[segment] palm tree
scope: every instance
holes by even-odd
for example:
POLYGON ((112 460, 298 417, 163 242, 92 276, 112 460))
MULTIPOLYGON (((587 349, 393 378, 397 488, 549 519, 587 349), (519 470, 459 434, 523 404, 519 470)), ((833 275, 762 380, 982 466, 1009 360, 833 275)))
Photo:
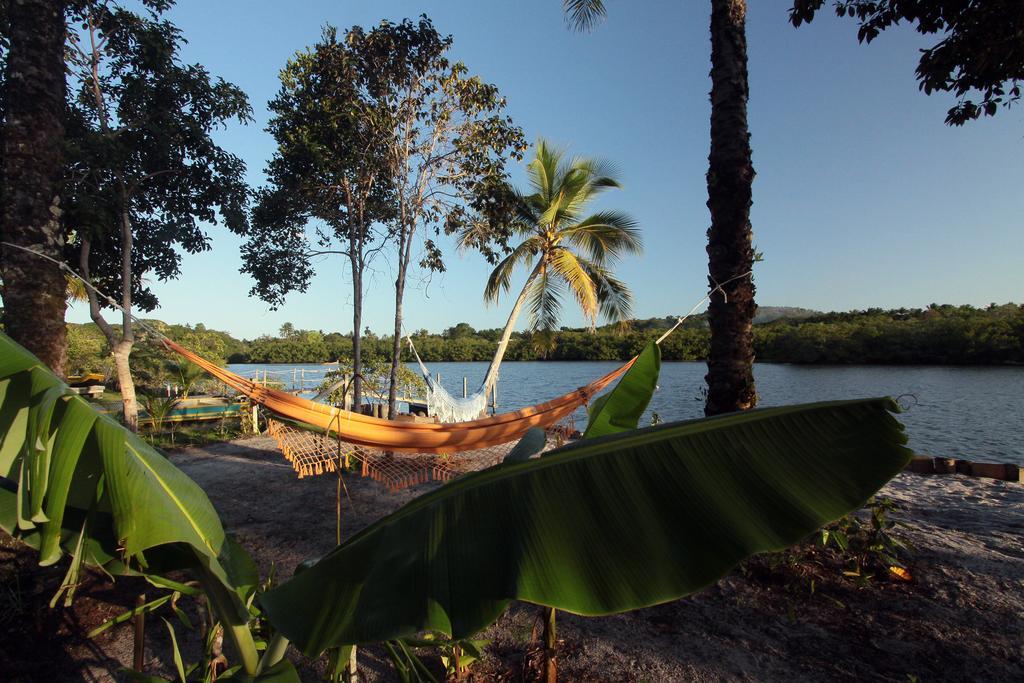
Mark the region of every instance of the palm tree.
MULTIPOLYGON (((527 167, 532 194, 519 193, 512 233, 525 239, 490 273, 484 293, 485 301, 497 302, 501 294, 510 290, 513 275, 520 265, 531 271, 512 309, 484 383, 485 390, 493 387, 514 326, 524 304, 528 304, 531 331, 551 334, 556 329, 564 294, 569 291, 593 326, 599 315, 611 321, 621 321, 630 318, 632 298, 628 286, 613 276, 610 267, 623 255, 641 253, 642 246, 635 220, 620 212, 602 211, 583 217, 588 203, 606 189, 621 187, 605 164, 592 159, 566 158, 562 151, 539 139, 534 158, 527 167)), ((469 231, 462 236, 465 245, 469 231)))
MULTIPOLYGON (((747 120, 748 78, 745 29, 747 0, 711 0, 711 141, 707 182, 711 225, 708 230, 709 284, 713 291, 708 310, 711 344, 708 362, 706 416, 754 408, 757 400, 752 369, 754 359, 752 325, 756 307, 754 300, 755 289, 751 273, 754 256, 750 218, 753 172, 747 120)), ((565 15, 571 26, 588 31, 606 14, 602 0, 563 0, 565 15)))
MULTIPOLYGON (((60 222, 59 183, 61 177, 64 133, 62 119, 65 103, 65 1, 28 0, 5 4, 4 41, 9 49, 0 58, 0 117, 4 122, 0 138, 0 176, 4 177, 0 193, 0 240, 60 260, 65 242, 60 222)), ((67 359, 65 279, 59 268, 17 248, 0 248, 0 293, 3 299, 5 332, 41 359, 57 374, 63 376, 67 359)))
POLYGON ((750 218, 754 172, 751 158, 750 137, 747 120, 748 76, 745 28, 746 0, 711 0, 711 7, 711 140, 707 181, 711 225, 708 230, 709 285, 721 290, 709 300, 708 315, 711 337, 707 376, 708 396, 704 412, 708 416, 753 408, 757 401, 753 372, 754 359, 752 325, 756 309, 752 271, 754 256, 750 218))

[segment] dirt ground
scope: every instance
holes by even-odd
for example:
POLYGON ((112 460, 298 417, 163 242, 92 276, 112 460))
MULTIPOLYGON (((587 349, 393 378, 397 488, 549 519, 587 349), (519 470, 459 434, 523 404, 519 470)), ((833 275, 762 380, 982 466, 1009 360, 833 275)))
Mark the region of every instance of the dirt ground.
MULTIPOLYGON (((897 503, 895 535, 914 546, 910 583, 877 580, 860 585, 827 556, 808 548, 786 556, 753 558, 701 594, 663 605, 613 617, 581 618, 559 613, 559 675, 565 681, 873 680, 1024 680, 1024 485, 958 476, 926 477, 904 473, 880 493, 897 503)), ((254 556, 264 576, 273 564, 278 577, 288 577, 300 561, 322 555, 335 545, 335 474, 298 480, 269 438, 257 438, 177 451, 170 458, 208 492, 225 525, 254 556)), ((131 662, 131 629, 126 624, 90 640, 82 634, 128 607, 145 585, 120 579, 114 587, 102 577, 89 577, 74 608, 49 611, 45 606, 62 575, 64 566, 40 570, 9 538, 0 538, 0 681, 117 680, 116 669, 131 662)), ((479 637, 489 640, 484 659, 470 669, 472 680, 534 681, 539 653, 531 639, 540 611, 534 605, 516 604, 479 637)), ((342 534, 346 537, 433 487, 433 483, 392 494, 377 483, 352 475, 345 478, 349 499, 343 501, 342 534)), ((156 614, 147 620, 147 672, 169 676, 169 645, 163 623, 156 614)), ((388 661, 377 648, 360 648, 359 662, 364 681, 398 680, 388 661)), ((304 680, 316 681, 322 664, 297 657, 304 680)), ((178 628, 187 656, 197 646, 178 628)))

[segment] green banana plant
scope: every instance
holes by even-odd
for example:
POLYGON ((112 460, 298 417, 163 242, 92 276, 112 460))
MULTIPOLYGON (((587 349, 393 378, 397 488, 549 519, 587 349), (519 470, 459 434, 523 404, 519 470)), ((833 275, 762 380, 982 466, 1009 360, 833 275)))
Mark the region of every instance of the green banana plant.
POLYGON ((247 625, 249 615, 246 603, 259 579, 251 558, 223 529, 218 516, 203 490, 146 442, 75 395, 36 358, 0 332, 0 485, 0 528, 38 550, 42 566, 54 564, 66 553, 73 558, 63 585, 69 598, 82 565, 98 566, 111 575, 146 575, 160 577, 173 570, 188 569, 196 576, 250 677, 260 672, 259 654, 247 625))
POLYGON ((583 615, 606 615, 674 600, 711 584, 747 555, 786 548, 825 524, 859 507, 911 459, 902 428, 891 414, 899 409, 891 399, 881 398, 763 409, 665 425, 580 441, 531 460, 505 463, 461 478, 414 501, 350 538, 295 578, 264 594, 261 601, 272 623, 301 650, 311 655, 339 645, 393 640, 421 631, 437 631, 456 639, 468 637, 494 621, 512 600, 522 600, 583 615))
POLYGON ((660 373, 661 359, 660 346, 655 342, 650 342, 637 357, 629 369, 612 389, 593 401, 588 412, 588 424, 582 438, 587 439, 636 429, 640 418, 653 396, 660 373))
MULTIPOLYGON (((284 653, 289 639, 308 655, 353 644, 397 640, 422 631, 437 631, 456 639, 467 638, 492 622, 514 598, 588 616, 615 613, 675 599, 708 586, 748 554, 784 548, 859 506, 910 460, 902 427, 895 419, 896 403, 885 398, 770 408, 617 433, 581 441, 535 459, 507 462, 449 483, 373 524, 259 600, 278 635, 259 661, 241 611, 257 580, 250 558, 227 536, 203 491, 149 446, 75 396, 37 360, 0 333, 0 527, 39 549, 42 563, 54 563, 64 552, 114 573, 160 574, 179 567, 193 570, 234 640, 247 680, 298 680, 284 653)), ((615 397, 603 402, 602 410, 615 410, 615 397)))

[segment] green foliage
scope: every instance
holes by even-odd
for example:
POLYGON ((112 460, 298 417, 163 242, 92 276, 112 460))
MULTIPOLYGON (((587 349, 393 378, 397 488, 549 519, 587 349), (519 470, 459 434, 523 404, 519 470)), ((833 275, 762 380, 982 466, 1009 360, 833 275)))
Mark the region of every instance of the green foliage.
POLYGON ((0 334, 0 476, 16 484, 16 491, 0 488, 0 528, 39 550, 41 565, 54 564, 66 553, 73 558, 64 585, 71 596, 82 564, 98 566, 111 575, 145 573, 158 578, 179 569, 191 569, 223 620, 248 665, 256 666, 250 635, 244 626, 249 617, 244 603, 255 586, 253 565, 246 552, 225 535, 217 515, 204 492, 148 444, 71 393, 40 362, 5 336, 0 334))
MULTIPOLYGON (((92 638, 114 626, 131 621, 136 615, 168 612, 175 617, 179 625, 190 631, 198 630, 181 603, 190 598, 193 602, 193 611, 198 613, 204 635, 201 661, 185 664, 180 650, 174 625, 167 618, 161 617, 170 634, 171 655, 178 675, 178 683, 198 682, 211 683, 215 681, 252 680, 242 673, 240 665, 230 666, 222 647, 224 627, 211 607, 199 584, 195 582, 182 583, 146 577, 155 587, 169 590, 155 599, 113 617, 91 631, 87 636, 92 638)), ((273 628, 266 620, 259 607, 258 596, 274 585, 275 568, 272 564, 268 578, 260 583, 249 596, 246 603, 250 617, 247 626, 253 637, 255 649, 263 651, 282 642, 274 637, 273 628)), ((299 679, 289 662, 278 666, 278 677, 262 676, 255 679, 264 683, 271 683, 276 680, 286 683, 293 683, 299 679)), ((166 680, 125 668, 121 672, 131 680, 151 682, 166 680)))
POLYGON ((703 588, 748 554, 785 547, 858 506, 910 460, 901 427, 889 413, 896 405, 890 400, 876 399, 767 409, 662 426, 578 442, 533 460, 507 464, 466 476, 424 496, 360 532, 287 583, 267 593, 262 601, 269 618, 301 649, 310 655, 341 644, 389 640, 428 630, 466 638, 493 621, 513 598, 586 615, 608 614, 670 600, 703 588))
POLYGON ((869 517, 866 522, 855 514, 850 514, 820 530, 819 543, 824 548, 836 548, 846 566, 843 574, 864 583, 879 575, 888 576, 893 567, 905 569, 909 547, 893 533, 896 522, 889 517, 889 512, 895 508, 895 503, 889 498, 871 499, 868 505, 869 517))
MULTIPOLYGON (((159 303, 141 276, 150 271, 163 281, 178 276, 182 252, 194 253, 210 248, 204 226, 221 219, 229 229, 242 234, 247 229, 245 213, 247 198, 243 162, 214 143, 212 132, 232 119, 245 122, 252 118, 246 95, 236 86, 211 76, 202 65, 182 63, 180 49, 184 41, 180 31, 160 15, 172 3, 150 2, 153 13, 136 13, 116 3, 85 2, 71 4, 69 16, 68 85, 66 177, 61 205, 70 248, 77 252, 84 240, 92 241, 88 256, 91 280, 120 301, 122 287, 123 219, 127 219, 134 236, 131 255, 133 303, 143 310, 151 310, 159 303)), ((78 254, 69 254, 69 262, 78 263, 78 254)))
POLYGON ((593 401, 589 409, 587 429, 583 435, 585 439, 634 430, 638 427, 639 420, 650 401, 656 388, 660 370, 661 359, 660 348, 655 342, 651 342, 637 358, 630 368, 610 391, 593 401))
MULTIPOLYGON (((145 330, 138 330, 136 340, 141 342, 134 347, 131 358, 132 375, 143 388, 143 393, 160 394, 165 393, 165 385, 177 386, 183 397, 205 391, 216 393, 221 389, 220 383, 207 377, 201 370, 166 350, 158 339, 145 330)), ((201 324, 196 326, 168 325, 159 321, 146 321, 146 325, 219 365, 223 365, 225 354, 231 349, 245 348, 243 343, 230 337, 227 333, 208 330, 201 324)))
MULTIPOLYGON (((164 422, 182 400, 175 396, 165 396, 157 394, 143 394, 141 397, 143 405, 148 416, 152 419, 151 428, 151 432, 159 432, 163 430, 164 422)), ((172 445, 173 443, 173 432, 172 434, 172 445)))
MULTIPOLYGON (((361 301, 362 272, 372 261, 387 233, 380 225, 394 217, 393 188, 389 180, 383 140, 374 124, 384 113, 385 102, 369 87, 376 75, 373 61, 363 52, 362 29, 354 29, 340 39, 335 28, 327 26, 319 43, 292 56, 281 72, 281 88, 268 106, 273 115, 267 128, 278 146, 267 167, 268 185, 259 190, 252 217, 252 233, 242 249, 244 271, 256 281, 251 292, 277 308, 291 291, 305 291, 315 271, 313 258, 333 254, 347 256, 355 270, 353 281, 357 302, 361 301)), ((291 322, 282 326, 281 337, 290 338, 291 322)))
MULTIPOLYGON (((1024 306, 1015 304, 993 305, 983 309, 966 306, 934 305, 924 309, 872 310, 817 314, 806 317, 777 319, 753 327, 758 360, 772 362, 850 364, 987 364, 1024 363, 1024 306)), ((203 329, 200 342, 189 341, 189 333, 199 334, 200 324, 193 328, 150 321, 175 340, 209 357, 220 361, 215 349, 221 347, 229 362, 278 363, 320 363, 351 357, 351 340, 341 334, 299 330, 290 339, 264 337, 251 341, 236 340, 226 333, 203 329)), ((599 327, 595 330, 563 328, 553 333, 551 350, 539 352, 530 333, 513 333, 507 356, 508 360, 626 360, 636 355, 675 322, 675 316, 632 321, 626 333, 616 326, 599 327)), ((501 329, 475 330, 464 322, 437 335, 420 329, 412 338, 424 362, 453 362, 491 361, 501 329)), ((701 361, 708 356, 709 335, 704 318, 698 315, 679 328, 660 344, 663 361, 701 361)), ((142 383, 155 386, 164 381, 174 382, 171 366, 159 371, 155 364, 168 362, 167 354, 155 346, 150 350, 140 344, 133 355, 133 368, 162 380, 142 383)), ((76 357, 81 368, 105 367, 105 352, 83 343, 76 357)), ((390 357, 391 336, 363 338, 366 357, 390 357)), ((69 326, 69 337, 85 333, 98 339, 93 326, 69 326)), ((413 360, 405 352, 402 359, 413 360)))
MULTIPOLYGON (((296 681, 295 670, 284 657, 288 636, 298 635, 298 646, 309 653, 337 647, 336 664, 348 643, 381 640, 407 651, 403 638, 425 630, 464 638, 490 623, 514 597, 584 614, 607 614, 665 601, 702 588, 747 554, 782 547, 854 508, 909 461, 901 426, 889 414, 894 402, 878 399, 775 408, 670 425, 583 441, 539 459, 505 464, 456 480, 359 533, 280 587, 270 589, 254 604, 259 579, 250 558, 224 532, 206 496, 193 482, 127 430, 92 410, 25 351, 0 334, 0 527, 40 550, 41 562, 51 564, 66 552, 74 558, 64 586, 73 587, 82 564, 99 565, 112 574, 144 573, 151 581, 184 595, 192 589, 165 577, 168 571, 186 569, 195 575, 213 614, 241 656, 245 680, 296 681), (267 643, 263 659, 256 654, 261 641, 267 643)), ((179 653, 174 658, 181 679, 199 670, 185 665, 179 653)), ((473 656, 474 642, 441 641, 473 656)), ((419 658, 407 660, 414 671, 419 658)))
MULTIPOLYGON (((198 368, 171 355, 146 330, 140 330, 136 337, 143 342, 135 347, 130 362, 135 379, 152 394, 161 393, 165 384, 177 385, 187 394, 205 391, 217 392, 220 387, 219 382, 207 378, 198 368)), ((242 354, 247 347, 245 342, 233 338, 228 333, 208 329, 203 325, 169 325, 157 320, 147 320, 147 325, 215 363, 224 364, 227 356, 242 354)), ((108 345, 100 329, 92 323, 82 325, 68 324, 69 352, 69 373, 100 372, 109 377, 113 372, 108 345)), ((114 325, 115 333, 120 329, 114 325)))
POLYGON ((240 417, 219 419, 215 424, 205 423, 187 423, 173 426, 173 428, 159 432, 151 432, 145 436, 153 446, 163 449, 192 447, 224 442, 241 437, 248 432, 243 431, 247 427, 251 429, 251 420, 248 414, 243 411, 240 417))
POLYGON ((175 363, 175 379, 181 390, 181 398, 188 398, 200 382, 205 376, 205 372, 200 368, 194 364, 184 359, 178 359, 175 363))
MULTIPOLYGON (((760 361, 803 363, 858 364, 995 364, 1024 362, 1024 307, 1016 304, 993 305, 983 309, 966 306, 934 305, 924 309, 868 310, 814 315, 798 319, 782 318, 754 326, 755 351, 760 361)), ((553 349, 539 354, 529 334, 514 333, 507 357, 512 360, 625 360, 641 352, 645 345, 674 323, 674 317, 632 321, 626 333, 612 325, 595 330, 563 328, 553 334, 553 349)), ((495 346, 489 341, 495 330, 480 330, 476 336, 450 340, 441 335, 414 335, 417 349, 425 362, 489 360, 495 346)), ((709 349, 709 334, 704 317, 698 316, 687 322, 661 343, 662 359, 668 361, 706 360, 709 349)))
POLYGON ((107 341, 100 330, 93 324, 81 325, 68 323, 67 328, 68 352, 67 375, 78 375, 92 373, 97 373, 109 376, 114 373, 113 363, 110 357, 107 341))
POLYGON ((817 315, 799 322, 781 320, 755 328, 755 347, 759 360, 801 363, 965 364, 1024 363, 1024 307, 1013 304, 978 309, 968 306, 933 305, 925 309, 870 310, 817 315))
POLYGON ((386 642, 385 647, 403 683, 437 683, 437 678, 433 675, 414 651, 416 649, 432 651, 438 656, 444 668, 447 680, 460 680, 465 671, 475 662, 482 658, 482 652, 488 641, 484 640, 466 639, 452 640, 435 633, 427 633, 419 638, 405 638, 386 642))
MULTIPOLYGON (((958 98, 957 103, 947 111, 946 124, 960 125, 983 116, 995 116, 1000 106, 1007 109, 1021 98, 1020 82, 1024 77, 1024 52, 1021 48, 1021 36, 1024 31, 1024 17, 1019 0, 976 0, 968 3, 963 0, 834 0, 835 13, 840 17, 848 17, 859 22, 858 41, 869 43, 890 27, 905 23, 912 24, 921 35, 934 35, 939 39, 933 46, 922 50, 916 73, 920 88, 924 93, 947 92, 958 98)), ((812 21, 815 15, 825 4, 825 0, 795 0, 789 14, 794 27, 812 21)))
MULTIPOLYGON (((472 74, 464 63, 448 59, 454 40, 439 33, 426 15, 417 21, 405 20, 399 23, 384 21, 369 31, 353 29, 348 38, 372 69, 367 86, 376 101, 385 105, 374 110, 374 125, 389 152, 387 161, 398 210, 394 227, 399 239, 399 258, 409 260, 400 243, 405 234, 408 246, 418 223, 432 228, 435 234, 453 234, 468 230, 493 230, 501 227, 512 209, 514 198, 508 190, 506 165, 509 159, 521 159, 526 146, 523 134, 505 113, 505 101, 497 87, 472 74)), ((444 270, 437 245, 428 238, 420 265, 430 270, 444 270)), ((486 256, 492 254, 485 245, 479 244, 486 256)))
POLYGON ((603 0, 563 0, 563 9, 567 24, 572 28, 583 31, 590 31, 606 17, 606 10, 603 0))
POLYGON ((913 577, 907 569, 912 547, 899 538, 895 523, 887 514, 897 506, 889 499, 871 498, 863 509, 852 512, 812 534, 801 543, 779 552, 761 554, 743 562, 739 570, 748 579, 781 584, 792 600, 789 609, 790 621, 796 620, 796 609, 807 604, 808 598, 821 597, 840 609, 845 609, 846 605, 831 595, 826 587, 852 582, 860 589, 876 581, 912 581, 913 577))

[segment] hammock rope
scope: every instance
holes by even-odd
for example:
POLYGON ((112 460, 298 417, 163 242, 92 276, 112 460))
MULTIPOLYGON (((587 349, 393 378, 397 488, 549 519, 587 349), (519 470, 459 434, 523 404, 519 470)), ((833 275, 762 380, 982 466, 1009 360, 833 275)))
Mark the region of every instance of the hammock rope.
POLYGON ((633 364, 632 360, 587 385, 543 403, 513 411, 466 422, 446 423, 386 420, 311 401, 279 390, 257 384, 213 363, 166 338, 163 342, 167 348, 190 361, 272 413, 322 431, 335 434, 355 445, 403 453, 449 454, 464 451, 473 451, 505 444, 520 439, 531 427, 550 428, 570 415, 622 375, 633 364))
MULTIPOLYGON (((427 481, 447 481, 461 474, 497 464, 525 433, 536 426, 550 432, 546 449, 557 445, 574 430, 573 413, 626 372, 633 364, 635 357, 616 369, 586 385, 544 403, 489 417, 467 418, 483 414, 486 408, 486 392, 483 388, 472 397, 461 399, 452 396, 432 378, 409 336, 407 340, 430 390, 431 412, 449 418, 446 422, 403 422, 376 418, 309 400, 259 384, 227 370, 185 348, 135 316, 63 262, 34 250, 7 242, 0 243, 50 261, 158 339, 165 348, 190 361, 270 413, 267 430, 300 477, 333 472, 353 459, 362 464, 362 473, 395 490, 427 481)), ((753 274, 749 271, 716 285, 710 292, 655 342, 660 344, 717 291, 727 296, 723 286, 753 274)))

